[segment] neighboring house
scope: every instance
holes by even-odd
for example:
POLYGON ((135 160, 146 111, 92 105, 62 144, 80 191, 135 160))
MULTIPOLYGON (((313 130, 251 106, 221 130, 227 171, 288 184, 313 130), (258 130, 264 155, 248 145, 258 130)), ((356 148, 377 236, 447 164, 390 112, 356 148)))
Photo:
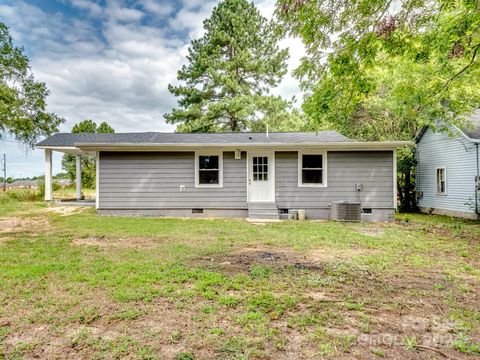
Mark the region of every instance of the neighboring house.
MULTIPOLYGON (((396 206, 396 148, 410 143, 404 142, 363 142, 353 141, 334 131, 323 131, 316 133, 195 133, 191 134, 173 133, 56 134, 37 144, 37 148, 45 149, 46 159, 46 199, 51 201, 51 151, 58 151, 77 155, 77 169, 80 169, 80 155, 85 154, 95 155, 97 160, 96 206, 100 214, 171 216, 193 216, 278 218, 280 213, 295 209, 306 209, 306 217, 312 219, 325 219, 329 217, 330 207, 333 201, 360 201, 364 212, 363 218, 367 220, 392 220, 396 206)), ((77 175, 77 194, 80 184, 78 170, 77 175)))
POLYGON ((68 179, 58 179, 54 180, 58 185, 59 187, 64 188, 72 186, 74 184, 72 180, 68 179))
POLYGON ((37 180, 15 180, 15 181, 11 183, 7 183, 6 186, 7 189, 38 189, 41 183, 37 180))
POLYGON ((464 129, 452 128, 451 134, 435 132, 429 127, 422 128, 416 139, 417 146, 416 155, 416 185, 419 208, 424 212, 456 216, 475 219, 479 219, 480 209, 479 151, 480 135, 480 110, 471 115, 471 124, 464 129))

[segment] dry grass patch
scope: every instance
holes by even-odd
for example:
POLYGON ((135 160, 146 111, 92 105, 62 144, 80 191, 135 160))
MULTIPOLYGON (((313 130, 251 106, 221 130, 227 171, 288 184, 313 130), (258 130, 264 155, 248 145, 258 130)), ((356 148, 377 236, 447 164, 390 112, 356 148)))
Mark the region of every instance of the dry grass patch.
POLYGON ((260 247, 253 248, 249 247, 234 250, 226 254, 222 254, 215 256, 203 256, 195 259, 191 262, 192 266, 202 266, 213 270, 217 270, 228 274, 245 273, 250 273, 256 269, 267 267, 277 270, 292 268, 296 269, 314 271, 320 271, 324 270, 325 266, 334 267, 338 265, 351 267, 352 272, 361 272, 366 270, 358 266, 348 260, 358 256, 380 254, 381 250, 353 248, 349 250, 331 249, 319 249, 304 251, 296 251, 290 248, 260 247))
POLYGON ((47 220, 43 218, 33 217, 0 217, 0 234, 4 234, 11 233, 13 234, 18 233, 25 233, 34 234, 40 231, 45 231, 49 229, 49 224, 47 220))
POLYGON ((111 238, 103 235, 101 236, 90 236, 92 237, 74 239, 72 242, 73 245, 80 246, 96 246, 108 248, 110 247, 121 248, 151 248, 157 245, 155 239, 142 237, 119 237, 111 238))
POLYGON ((92 207, 82 206, 72 205, 66 206, 56 205, 52 205, 48 207, 43 209, 43 212, 48 213, 52 213, 61 216, 70 216, 78 214, 83 212, 91 208, 92 207))

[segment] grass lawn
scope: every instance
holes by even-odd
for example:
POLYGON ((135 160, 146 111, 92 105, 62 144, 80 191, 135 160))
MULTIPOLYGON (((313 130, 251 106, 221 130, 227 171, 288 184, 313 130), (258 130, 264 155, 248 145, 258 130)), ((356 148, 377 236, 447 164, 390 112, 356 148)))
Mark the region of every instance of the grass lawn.
POLYGON ((41 201, 27 201, 20 196, 0 194, 0 358, 47 358, 276 359, 327 358, 367 359, 433 359, 437 358, 472 359, 480 357, 480 223, 436 216, 402 215, 393 223, 286 222, 259 226, 240 220, 200 220, 145 218, 100 217, 91 209, 47 206, 41 201))

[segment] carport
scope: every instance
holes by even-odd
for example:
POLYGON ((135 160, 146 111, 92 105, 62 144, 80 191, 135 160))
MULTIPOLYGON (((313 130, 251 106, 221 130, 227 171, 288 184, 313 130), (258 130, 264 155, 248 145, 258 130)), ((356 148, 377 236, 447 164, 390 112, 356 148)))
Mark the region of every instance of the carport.
POLYGON ((96 156, 96 152, 90 153, 91 152, 86 153, 75 147, 75 143, 86 139, 89 134, 81 134, 59 133, 40 142, 36 146, 37 149, 43 149, 45 154, 45 201, 53 201, 52 180, 52 154, 54 151, 65 154, 70 154, 75 156, 76 164, 75 189, 75 197, 77 201, 82 200, 82 172, 81 157, 87 155, 96 156))

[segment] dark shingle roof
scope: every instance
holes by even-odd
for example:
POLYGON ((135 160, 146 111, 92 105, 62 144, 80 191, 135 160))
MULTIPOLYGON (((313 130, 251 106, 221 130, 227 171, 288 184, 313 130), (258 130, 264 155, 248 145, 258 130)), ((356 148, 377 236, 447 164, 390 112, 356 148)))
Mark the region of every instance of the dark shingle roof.
POLYGON ((149 143, 157 133, 149 132, 147 133, 118 133, 106 134, 70 133, 58 133, 51 136, 36 144, 38 146, 49 146, 72 147, 77 143, 93 143, 91 144, 100 143, 149 143))
POLYGON ((469 118, 469 124, 461 130, 470 138, 473 139, 480 140, 480 109, 477 109, 469 118))
POLYGON ((266 133, 157 133, 153 132, 141 133, 87 134, 58 133, 38 143, 37 146, 47 146, 70 147, 76 144, 187 144, 266 144, 270 143, 289 144, 337 142, 348 142, 352 140, 334 131, 321 131, 316 133, 295 132, 287 133, 270 133, 267 139, 266 133))

